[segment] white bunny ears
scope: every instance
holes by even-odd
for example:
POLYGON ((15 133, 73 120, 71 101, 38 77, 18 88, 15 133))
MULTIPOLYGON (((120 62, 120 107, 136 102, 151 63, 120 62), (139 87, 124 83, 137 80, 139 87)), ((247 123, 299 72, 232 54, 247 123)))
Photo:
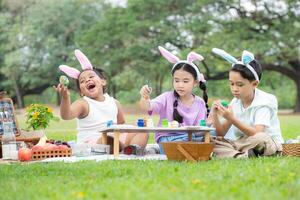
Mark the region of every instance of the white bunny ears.
POLYGON ((169 62, 174 64, 172 68, 172 72, 174 68, 177 64, 184 63, 188 64, 194 68, 197 74, 197 80, 199 81, 206 82, 206 81, 202 73, 201 74, 198 68, 193 62, 197 60, 200 61, 201 61, 204 59, 201 55, 194 52, 190 52, 187 56, 187 60, 181 60, 176 56, 164 48, 160 46, 158 48, 163 57, 167 59, 169 62))
POLYGON ((223 50, 222 49, 214 48, 213 47, 212 52, 220 56, 224 59, 231 63, 232 65, 239 64, 243 65, 249 69, 252 73, 257 81, 259 82, 259 78, 257 73, 251 65, 249 65, 250 62, 254 60, 255 60, 254 56, 251 52, 244 50, 242 54, 242 61, 239 61, 235 58, 223 50))
MULTIPOLYGON (((89 60, 80 50, 76 49, 75 51, 75 55, 77 59, 80 63, 83 70, 89 69, 91 70, 94 68, 89 60)), ((60 65, 59 68, 62 71, 67 75, 72 78, 77 79, 78 79, 79 75, 80 75, 80 71, 74 68, 70 67, 66 65, 60 65)))

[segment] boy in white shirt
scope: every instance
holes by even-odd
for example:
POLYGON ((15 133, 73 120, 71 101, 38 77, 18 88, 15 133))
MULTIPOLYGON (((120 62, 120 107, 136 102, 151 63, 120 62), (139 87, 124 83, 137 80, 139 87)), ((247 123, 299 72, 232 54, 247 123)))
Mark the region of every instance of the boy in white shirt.
POLYGON ((214 48, 213 52, 222 57, 233 65, 229 73, 229 79, 231 91, 234 97, 230 103, 228 108, 224 107, 219 100, 215 102, 212 108, 211 116, 212 122, 218 136, 224 136, 224 138, 215 141, 215 146, 214 151, 217 157, 235 157, 239 158, 244 157, 248 157, 252 155, 258 155, 263 156, 273 155, 282 150, 283 139, 281 134, 280 125, 277 115, 277 108, 278 110, 277 100, 275 96, 257 89, 261 77, 262 71, 261 66, 255 59, 253 54, 247 51, 244 51, 242 57, 242 61, 239 61, 224 51, 223 50, 214 48), (224 121, 221 122, 220 117, 224 117, 224 121))

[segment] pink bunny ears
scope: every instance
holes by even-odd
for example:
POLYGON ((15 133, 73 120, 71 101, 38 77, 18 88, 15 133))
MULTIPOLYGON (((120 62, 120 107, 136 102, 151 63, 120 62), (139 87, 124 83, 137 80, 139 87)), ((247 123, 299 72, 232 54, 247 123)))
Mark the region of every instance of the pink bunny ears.
POLYGON ((203 56, 194 52, 190 52, 187 56, 187 60, 181 60, 176 56, 164 48, 160 46, 158 48, 163 57, 167 59, 169 62, 174 64, 172 68, 172 72, 174 68, 177 64, 184 63, 188 64, 194 68, 197 74, 197 80, 202 82, 206 82, 202 73, 201 74, 198 68, 193 62, 197 60, 200 61, 204 60, 203 56))
MULTIPOLYGON (((76 49, 75 51, 75 55, 77 59, 80 63, 83 71, 88 69, 92 70, 94 68, 89 60, 80 50, 76 49)), ((77 79, 78 79, 79 76, 81 72, 78 70, 74 68, 70 67, 66 65, 60 65, 59 68, 62 71, 67 75, 72 78, 77 79)))

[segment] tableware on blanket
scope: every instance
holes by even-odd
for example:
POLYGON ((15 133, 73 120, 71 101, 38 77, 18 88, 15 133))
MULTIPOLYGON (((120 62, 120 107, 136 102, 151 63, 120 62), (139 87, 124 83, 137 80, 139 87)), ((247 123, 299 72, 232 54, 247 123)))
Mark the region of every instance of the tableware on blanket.
POLYGON ((88 156, 91 154, 91 146, 88 144, 74 144, 72 147, 72 154, 79 157, 88 156))

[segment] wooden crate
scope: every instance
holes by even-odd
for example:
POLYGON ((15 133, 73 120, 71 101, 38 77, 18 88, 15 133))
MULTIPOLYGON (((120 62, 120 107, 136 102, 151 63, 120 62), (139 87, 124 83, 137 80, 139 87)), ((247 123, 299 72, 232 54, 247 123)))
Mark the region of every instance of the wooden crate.
POLYGON ((170 160, 185 160, 194 162, 202 160, 204 161, 209 160, 213 151, 214 145, 214 143, 193 142, 189 141, 191 142, 162 142, 163 147, 167 157, 170 160))
POLYGON ((32 155, 31 160, 40 160, 48 158, 61 157, 70 157, 72 154, 72 150, 70 148, 67 150, 34 150, 32 151, 32 155))

